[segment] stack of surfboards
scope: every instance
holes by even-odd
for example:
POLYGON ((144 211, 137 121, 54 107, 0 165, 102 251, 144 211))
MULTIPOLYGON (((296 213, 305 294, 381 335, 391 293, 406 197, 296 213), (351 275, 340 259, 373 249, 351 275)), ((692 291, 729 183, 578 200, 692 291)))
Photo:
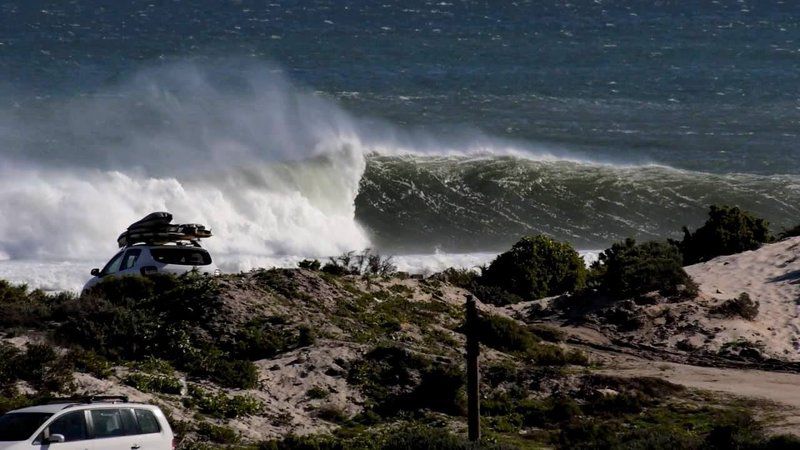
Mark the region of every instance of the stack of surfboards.
POLYGON ((197 245, 200 239, 207 238, 212 236, 211 230, 200 224, 172 224, 172 215, 167 212, 155 212, 130 225, 118 238, 118 244, 120 248, 139 243, 159 245, 174 242, 188 241, 197 245))

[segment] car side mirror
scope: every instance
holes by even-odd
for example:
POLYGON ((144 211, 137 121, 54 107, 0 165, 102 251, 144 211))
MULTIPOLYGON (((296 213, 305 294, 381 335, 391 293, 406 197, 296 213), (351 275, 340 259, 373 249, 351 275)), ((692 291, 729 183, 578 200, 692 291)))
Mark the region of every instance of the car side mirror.
POLYGON ((51 434, 45 441, 46 444, 59 443, 64 443, 66 440, 64 435, 62 434, 51 434))
POLYGON ((90 273, 91 273, 92 276, 99 276, 100 274, 100 270, 97 268, 93 268, 90 273))

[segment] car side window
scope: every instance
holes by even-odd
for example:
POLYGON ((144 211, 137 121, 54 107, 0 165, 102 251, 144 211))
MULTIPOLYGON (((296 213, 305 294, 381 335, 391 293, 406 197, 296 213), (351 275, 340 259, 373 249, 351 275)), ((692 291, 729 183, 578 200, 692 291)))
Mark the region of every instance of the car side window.
POLYGON ((130 249, 125 253, 122 264, 120 270, 124 270, 132 268, 135 264, 139 257, 141 253, 141 249, 130 249))
POLYGON ((97 409, 95 410, 91 410, 91 416, 93 425, 93 429, 95 438, 104 438, 124 436, 126 433, 120 409, 97 409))
MULTIPOLYGON (((88 438, 87 433, 84 411, 74 411, 66 414, 54 420, 48 427, 49 435, 60 434, 65 437, 65 442, 69 442, 83 440, 88 438)), ((43 436, 40 436, 39 441, 43 440, 43 436)))
POLYGON ((140 429, 142 434, 157 433, 161 432, 160 426, 153 412, 149 410, 143 409, 135 409, 135 413, 138 420, 140 429))
POLYGON ((119 252, 113 259, 108 262, 101 272, 102 275, 110 274, 118 272, 122 261, 123 254, 119 252))

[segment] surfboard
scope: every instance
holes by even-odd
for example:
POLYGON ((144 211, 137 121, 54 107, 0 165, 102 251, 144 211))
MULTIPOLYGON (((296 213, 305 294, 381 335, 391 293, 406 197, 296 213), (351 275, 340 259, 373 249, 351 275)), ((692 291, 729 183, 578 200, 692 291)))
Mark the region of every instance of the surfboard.
POLYGON ((211 230, 200 224, 171 224, 172 214, 165 212, 158 212, 147 215, 142 219, 130 225, 127 230, 120 234, 117 241, 120 248, 132 245, 137 243, 154 244, 163 244, 173 242, 188 241, 199 246, 198 240, 207 238, 212 236, 211 230))

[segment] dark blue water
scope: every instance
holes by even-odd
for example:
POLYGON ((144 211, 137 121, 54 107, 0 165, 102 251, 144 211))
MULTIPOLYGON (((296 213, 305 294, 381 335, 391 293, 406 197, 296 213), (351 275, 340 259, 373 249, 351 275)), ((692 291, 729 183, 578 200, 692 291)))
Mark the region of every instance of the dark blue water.
POLYGON ((36 97, 90 94, 146 66, 186 58, 212 61, 224 55, 277 62, 293 80, 337 98, 347 109, 358 114, 445 133, 455 126, 478 128, 493 135, 561 146, 588 155, 660 162, 680 167, 717 172, 798 173, 796 139, 800 126, 800 6, 797 2, 549 1, 518 2, 440 1, 225 1, 80 1, 5 1, 0 10, 0 80, 12 94, 3 97, 4 102, 30 103, 36 97))
MULTIPOLYGON (((177 116, 161 118, 152 107, 137 115, 120 114, 93 128, 72 117, 65 125, 54 111, 77 100, 129 97, 148 96, 147 78, 130 92, 115 89, 146 72, 182 63, 210 70, 214 86, 237 90, 241 73, 261 64, 264 71, 280 72, 294 84, 332 100, 359 119, 361 129, 388 124, 406 132, 434 137, 439 142, 464 142, 464 136, 488 136, 488 140, 612 165, 537 164, 504 159, 483 161, 370 158, 354 211, 376 245, 399 250, 453 249, 494 250, 524 233, 543 232, 586 246, 600 246, 628 235, 650 239, 678 233, 680 225, 700 223, 709 203, 737 203, 763 215, 780 227, 800 222, 800 148, 800 2, 733 1, 693 2, 665 1, 269 1, 7 1, 0 3, 0 153, 33 164, 65 164, 72 160, 136 161, 136 155, 120 155, 132 138, 113 131, 130 126, 146 135, 162 133, 177 116), (686 170, 626 168, 646 162, 686 170), (15 124, 35 122, 37 132, 19 133, 15 124)), ((173 82, 159 88, 165 104, 205 106, 202 90, 177 88, 173 82)), ((254 141, 247 127, 222 126, 226 139, 254 141)), ((196 143, 193 130, 168 140, 196 143)), ((216 112, 212 123, 225 123, 227 111, 216 112)))

